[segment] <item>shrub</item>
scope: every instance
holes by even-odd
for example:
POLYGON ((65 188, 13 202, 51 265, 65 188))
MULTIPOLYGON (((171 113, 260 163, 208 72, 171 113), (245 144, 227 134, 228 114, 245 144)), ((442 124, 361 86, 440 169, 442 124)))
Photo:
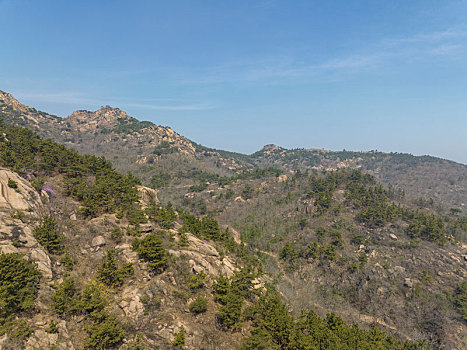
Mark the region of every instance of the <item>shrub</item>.
POLYGON ((174 341, 172 343, 173 346, 176 347, 181 347, 185 345, 185 330, 183 326, 182 326, 179 332, 176 333, 174 341))
POLYGON ((22 255, 17 253, 11 253, 9 254, 0 254, 0 322, 10 316, 29 309, 33 306, 35 301, 38 282, 40 275, 36 265, 23 259, 22 255))
POLYGON ((201 272, 191 276, 189 283, 188 281, 188 287, 193 290, 198 289, 203 287, 207 279, 207 275, 203 272, 201 272))
POLYGON ((240 320, 242 311, 243 303, 243 298, 239 295, 230 291, 224 298, 224 304, 218 308, 218 318, 219 322, 223 328, 228 329, 236 329, 240 327, 240 320))
POLYGON ((137 334, 135 340, 130 342, 129 343, 129 349, 134 350, 145 350, 146 348, 145 344, 144 346, 143 338, 141 334, 137 334))
POLYGON ((230 283, 227 277, 223 276, 219 276, 216 281, 213 285, 213 294, 216 302, 218 302, 222 304, 225 304, 226 300, 226 295, 228 294, 230 287, 230 283))
POLYGON ((71 271, 73 268, 75 264, 75 262, 74 260, 68 252, 67 251, 63 257, 62 256, 61 263, 65 265, 64 266, 67 271, 71 271))
POLYGON ((160 237, 153 233, 146 235, 142 240, 135 239, 132 244, 132 249, 138 253, 139 257, 148 263, 149 268, 158 273, 162 272, 167 266, 168 257, 162 244, 160 237))
POLYGON ((323 253, 323 257, 326 259, 330 261, 333 261, 337 256, 336 250, 336 246, 334 245, 329 245, 324 251, 323 253))
POLYGON ((26 321, 21 321, 19 322, 18 322, 12 334, 12 337, 15 338, 24 338, 22 339, 29 337, 34 331, 29 325, 26 321))
POLYGON ((352 243, 356 245, 360 245, 364 243, 365 239, 365 234, 355 233, 352 235, 351 242, 352 243))
POLYGON ((189 244, 188 237, 186 233, 181 233, 180 235, 179 246, 182 247, 189 246, 189 244))
POLYGON ((358 269, 359 265, 360 264, 358 264, 354 261, 350 263, 348 267, 349 271, 352 273, 356 271, 358 269))
POLYGON ((85 325, 85 329, 89 336, 85 343, 86 348, 101 350, 112 348, 118 345, 123 341, 125 334, 116 319, 113 315, 102 312, 99 316, 85 325))
POLYGON ((126 264, 121 267, 118 267, 116 256, 116 250, 112 249, 108 251, 106 256, 104 260, 101 264, 97 272, 97 280, 101 282, 110 287, 118 287, 122 285, 125 278, 134 273, 133 268, 131 263, 126 264))
POLYGON ((80 310, 88 313, 93 317, 98 319, 103 311, 107 303, 102 290, 96 285, 92 284, 87 286, 86 286, 82 293, 81 292, 81 297, 79 301, 79 306, 80 310))
POLYGON ((282 249, 280 253, 280 259, 285 260, 293 260, 299 257, 299 253, 291 243, 287 242, 282 249))
POLYGON ((44 216, 41 220, 38 226, 35 227, 33 234, 39 243, 43 246, 51 253, 61 253, 63 249, 62 244, 63 236, 59 232, 56 223, 55 219, 51 216, 44 216))
POLYGON ((133 225, 137 225, 139 224, 146 223, 147 222, 147 218, 144 211, 137 206, 133 205, 128 208, 126 213, 126 217, 129 223, 133 225))
POLYGON ((18 185, 17 182, 11 179, 8 179, 8 181, 7 186, 14 189, 18 189, 18 185))
POLYGON ((465 281, 459 285, 456 289, 455 293, 454 294, 454 303, 456 307, 461 315, 463 319, 463 320, 467 322, 467 281, 465 281))
POLYGON ((207 311, 207 303, 208 303, 207 299, 202 297, 199 297, 197 298, 189 304, 189 309, 191 313, 198 314, 203 313, 207 311))
POLYGON ((167 185, 171 178, 169 174, 165 173, 158 173, 160 174, 153 175, 150 181, 150 187, 155 189, 160 188, 166 185, 167 185))
POLYGON ((45 329, 45 333, 46 332, 50 334, 53 334, 58 332, 58 330, 57 323, 53 320, 52 319, 49 323, 49 327, 45 329))
POLYGON ((123 233, 121 229, 117 226, 113 228, 110 233, 111 237, 117 244, 121 242, 122 241, 123 233))
POLYGON ((364 266, 366 264, 368 260, 368 256, 365 252, 361 252, 359 255, 358 259, 360 263, 360 266, 364 266))
POLYGON ((35 178, 31 180, 31 183, 33 187, 37 192, 41 192, 42 189, 44 185, 45 181, 43 178, 35 178))
POLYGON ((52 305, 57 313, 60 315, 70 315, 74 313, 78 310, 78 300, 79 294, 75 282, 73 278, 67 278, 60 284, 55 292, 52 297, 52 305))

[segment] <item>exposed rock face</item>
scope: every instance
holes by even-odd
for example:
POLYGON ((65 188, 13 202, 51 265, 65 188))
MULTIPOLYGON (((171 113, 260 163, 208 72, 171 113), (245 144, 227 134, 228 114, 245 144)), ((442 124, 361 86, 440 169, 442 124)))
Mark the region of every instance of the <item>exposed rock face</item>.
POLYGON ((129 286, 123 290, 122 294, 124 298, 119 304, 125 314, 125 316, 135 321, 139 319, 144 313, 145 307, 141 301, 141 297, 139 288, 134 286, 129 286))
POLYGON ((33 189, 29 182, 18 175, 6 169, 0 168, 0 251, 4 253, 11 253, 16 252, 24 254, 37 264, 45 279, 50 281, 52 278, 51 261, 46 251, 37 241, 33 236, 33 226, 22 221, 22 217, 27 215, 34 219, 38 218, 38 214, 44 211, 41 199, 37 192, 33 189), (17 189, 8 186, 8 180, 12 180, 16 183, 17 189))
POLYGON ((193 272, 196 273, 204 272, 208 275, 216 276, 223 275, 229 277, 231 277, 237 269, 232 261, 228 257, 224 257, 221 261, 220 256, 215 247, 206 241, 201 240, 190 233, 187 234, 189 245, 177 251, 173 250, 169 250, 169 254, 179 257, 182 255, 189 259, 188 262, 193 272))
POLYGON ((104 127, 114 127, 119 124, 119 120, 128 120, 133 119, 125 112, 117 108, 113 108, 109 106, 105 106, 94 112, 82 110, 76 111, 69 116, 62 120, 63 124, 72 126, 80 131, 89 131, 104 127))
MULTIPOLYGON (((200 292, 210 299, 209 311, 196 320, 188 310, 187 301, 179 299, 186 289, 185 282, 175 268, 159 274, 152 273, 130 245, 135 238, 125 234, 118 245, 109 234, 110 228, 119 226, 120 230, 125 230, 128 224, 116 218, 115 214, 98 217, 91 220, 85 220, 75 214, 78 204, 69 205, 68 199, 54 195, 42 198, 26 179, 6 169, 0 168, 0 252, 5 253, 17 252, 36 263, 41 273, 40 286, 33 316, 27 322, 34 332, 21 344, 16 345, 15 340, 8 336, 0 338, 0 349, 20 348, 30 350, 52 349, 82 349, 86 333, 83 328, 86 320, 83 316, 76 316, 62 321, 50 304, 54 290, 69 272, 64 267, 61 257, 49 254, 32 235, 41 215, 53 214, 60 223, 60 228, 65 237, 67 251, 72 252, 75 262, 71 275, 85 285, 94 281, 97 267, 104 258, 106 250, 116 248, 119 264, 131 263, 135 271, 122 287, 106 295, 109 310, 125 323, 130 324, 144 335, 144 342, 149 349, 168 348, 182 325, 186 331, 185 349, 216 349, 221 347, 234 348, 240 341, 241 334, 229 335, 224 339, 219 339, 214 313, 217 308, 208 289, 200 292), (57 322, 58 332, 52 333, 47 332, 51 319, 57 322), (17 189, 8 186, 8 179, 15 181, 17 189)), ((221 275, 232 276, 238 268, 233 258, 226 256, 221 257, 213 242, 202 240, 188 232, 188 247, 175 246, 167 251, 173 260, 180 259, 179 268, 190 276, 202 272, 209 276, 206 283, 212 285, 215 277, 221 275)), ((153 200, 158 202, 157 191, 139 186, 140 205, 144 208, 153 200)), ((140 237, 161 229, 155 222, 148 222, 140 226, 140 237)), ((172 228, 169 232, 178 243, 178 232, 172 228)), ((129 343, 132 339, 129 334, 125 341, 129 343)))
POLYGON ((37 203, 40 203, 40 197, 30 184, 17 174, 5 169, 0 169, 0 209, 21 210, 28 210, 29 208, 33 209, 37 203), (16 189, 8 186, 8 181, 14 181, 17 185, 16 189))
POLYGON ((20 112, 28 112, 33 109, 22 104, 11 95, 10 93, 4 92, 0 90, 0 101, 1 101, 6 105, 10 106, 16 110, 20 112))
POLYGON ((103 247, 106 243, 106 242, 104 237, 99 235, 99 236, 94 237, 91 243, 91 247, 95 248, 98 247, 103 247))
POLYGON ((40 327, 30 336, 25 345, 24 350, 40 350, 53 348, 59 350, 74 350, 75 348, 68 332, 66 321, 63 320, 57 323, 58 332, 54 333, 49 333, 44 330, 48 325, 48 322, 42 321, 36 322, 36 326, 40 327))

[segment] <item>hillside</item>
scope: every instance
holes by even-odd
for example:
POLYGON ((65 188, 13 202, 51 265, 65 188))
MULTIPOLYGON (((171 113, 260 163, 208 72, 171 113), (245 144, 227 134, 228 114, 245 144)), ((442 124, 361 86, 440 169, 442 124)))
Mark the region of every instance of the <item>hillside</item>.
MULTIPOLYGON (((163 315, 180 319, 186 330, 198 328, 209 330, 209 334, 186 333, 192 337, 186 344, 194 348, 234 348, 243 344, 247 349, 264 348, 303 349, 307 341, 300 338, 306 331, 305 323, 319 325, 317 314, 333 324, 326 315, 331 312, 365 329, 376 326, 405 340, 423 339, 434 348, 455 349, 467 346, 464 300, 467 276, 467 228, 464 213, 467 174, 465 165, 437 158, 375 152, 333 152, 322 150, 287 150, 271 144, 250 156, 202 147, 176 133, 172 129, 136 120, 117 108, 104 107, 94 112, 78 111, 63 119, 24 106, 4 92, 0 97, 0 113, 6 124, 24 126, 78 151, 108 158, 118 170, 135 174, 152 189, 140 187, 139 193, 149 193, 162 204, 141 197, 138 206, 132 189, 139 181, 132 175, 98 176, 100 170, 111 171, 101 160, 60 152, 50 143, 20 151, 20 163, 8 152, 4 153, 3 165, 24 175, 34 161, 33 153, 38 149, 46 155, 49 169, 41 186, 52 185, 55 194, 41 206, 57 214, 57 220, 74 220, 81 233, 66 228, 64 242, 70 243, 71 255, 81 261, 91 239, 101 236, 107 244, 97 249, 92 248, 76 272, 76 283, 83 289, 93 278, 96 264, 104 258, 103 250, 116 247, 120 261, 143 268, 130 246, 135 239, 156 231, 174 260, 159 277, 174 289, 174 298, 163 301, 172 304, 163 315), (215 276, 240 271, 250 265, 250 279, 263 286, 271 284, 286 304, 282 304, 270 294, 245 293, 242 305, 251 305, 225 328, 215 310, 224 302, 216 300, 215 276), (210 312, 193 318, 183 318, 181 300, 187 305, 198 292, 186 288, 192 274, 201 272, 211 276, 199 294, 207 300, 210 312), (267 302, 275 303, 268 311, 277 312, 274 317, 287 320, 280 336, 261 320, 267 311, 254 309, 267 302), (313 321, 300 318, 301 310, 315 310, 313 321), (209 229, 214 224, 214 234, 205 235, 199 225, 203 221, 209 229), (112 234, 114 227, 125 233, 115 242, 112 234), (199 339, 222 339, 225 343, 202 343, 199 339), (224 263, 232 267, 230 272, 222 270, 224 263), (152 203, 153 211, 140 212, 152 203), (117 180, 116 184, 106 183, 105 178, 117 180), (124 198, 114 202, 115 193, 124 198), (64 166, 61 153, 67 154, 64 166), (238 332, 243 334, 252 336, 246 340, 238 332), (164 222, 166 214, 173 219, 164 222), (86 175, 74 176, 84 170, 86 175), (183 247, 188 239, 190 248, 183 247)), ((154 328, 126 328, 126 332, 136 338, 140 333, 148 347, 167 346, 180 326, 171 319, 162 328, 172 326, 159 341, 148 336, 154 328)), ((154 279, 153 275, 135 273, 134 277, 126 277, 129 285, 138 285, 154 279)), ((142 286, 136 294, 129 290, 116 292, 116 300, 128 294, 132 300, 144 297, 142 286)), ((160 308, 154 308, 153 317, 159 318, 160 308)), ((144 322, 144 313, 133 322, 144 322)), ((37 216, 30 221, 36 223, 41 219, 37 216)), ((49 307, 45 313, 55 316, 49 307)), ((233 299, 231 309, 238 309, 233 299)), ((22 142, 12 146, 21 149, 22 142)), ((165 289, 163 295, 172 293, 165 289)))
POLYGON ((324 174, 296 174, 268 175, 233 181, 226 185, 211 184, 203 191, 181 187, 160 189, 160 198, 191 209, 198 213, 211 213, 222 223, 228 223, 242 240, 257 252, 268 273, 275 277, 278 289, 295 310, 311 307, 324 313, 333 311, 351 321, 378 325, 389 331, 394 330, 408 338, 428 337, 438 347, 454 348, 466 332, 466 325, 462 323, 449 301, 456 287, 466 280, 467 244, 456 241, 456 237, 465 239, 466 221, 455 212, 446 216, 440 216, 431 208, 418 208, 405 198, 404 192, 393 188, 384 188, 371 176, 345 169, 324 174))
POLYGON ((95 112, 77 111, 62 119, 23 105, 10 94, 0 91, 0 114, 8 124, 30 128, 42 136, 64 144, 82 153, 104 156, 111 161, 119 171, 131 171, 147 185, 151 185, 151 179, 154 175, 175 178, 175 182, 199 178, 202 182, 211 176, 229 176, 254 168, 276 167, 285 171, 311 171, 334 170, 342 168, 360 169, 373 175, 382 183, 404 189, 411 200, 432 200, 449 208, 453 207, 464 211, 467 197, 467 165, 429 156, 415 156, 408 154, 373 152, 330 151, 317 149, 301 149, 289 150, 273 145, 268 145, 252 155, 246 155, 203 147, 174 132, 170 127, 162 127, 149 122, 141 122, 117 108, 103 107, 95 112))
POLYGON ((103 158, 81 155, 53 142, 42 140, 27 129, 1 126, 0 153, 0 222, 2 230, 0 244, 0 349, 7 349, 235 349, 297 349, 312 348, 407 349, 428 349, 427 342, 402 341, 375 328, 364 329, 346 324, 341 318, 330 312, 323 320, 313 310, 305 310, 299 318, 291 315, 262 271, 261 263, 241 244, 237 244, 227 228, 220 227, 217 221, 208 216, 197 218, 186 211, 159 204, 156 191, 140 186, 135 176, 118 174, 103 158))

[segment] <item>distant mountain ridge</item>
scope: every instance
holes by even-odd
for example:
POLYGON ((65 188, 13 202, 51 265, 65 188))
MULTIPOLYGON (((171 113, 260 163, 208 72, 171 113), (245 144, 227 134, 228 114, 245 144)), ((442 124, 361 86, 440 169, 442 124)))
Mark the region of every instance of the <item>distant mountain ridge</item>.
MULTIPOLYGON (((63 119, 23 105, 8 94, 0 94, 0 118, 6 124, 24 126, 84 154, 104 156, 120 171, 130 171, 153 189, 145 188, 166 206, 154 211, 164 219, 161 232, 178 268, 192 266, 191 260, 179 259, 178 250, 183 249, 181 223, 176 217, 211 227, 209 218, 216 220, 228 239, 227 245, 238 244, 237 255, 253 261, 254 266, 265 271, 289 311, 298 316, 301 310, 312 308, 322 317, 331 312, 365 329, 375 325, 406 340, 424 340, 434 349, 464 349, 467 344, 467 325, 462 302, 467 286, 467 219, 465 213, 467 165, 428 156, 419 157, 400 153, 333 151, 318 149, 287 149, 271 144, 250 155, 208 148, 197 144, 169 128, 138 120, 119 109, 107 106, 95 111, 77 111, 63 119), (179 214, 169 215, 174 209, 179 214)), ((91 260, 84 260, 77 272, 84 279, 91 266, 82 266, 104 258, 98 252, 81 246, 99 234, 113 247, 114 236, 108 225, 120 225, 125 241, 117 246, 123 257, 130 254, 139 262, 129 248, 131 241, 150 232, 145 223, 138 224, 139 211, 129 206, 126 214, 122 209, 98 225, 94 218, 88 222, 100 228, 88 228, 85 220, 79 222, 80 234, 65 232, 74 255, 88 249, 91 260)), ((3 133, 4 145, 4 162, 12 169, 18 169, 15 159, 33 161, 35 150, 48 155, 61 152, 49 150, 46 141, 23 152, 21 145, 31 138, 31 133, 23 129, 19 132, 3 133), (11 157, 12 148, 17 156, 11 157)), ((176 308, 154 307, 146 320, 161 320, 161 316, 175 320, 190 315, 183 301, 192 302, 178 292, 168 293, 169 288, 185 288, 188 280, 171 280, 185 270, 180 270, 173 275, 169 270, 164 296, 179 295, 167 304, 176 308)), ((57 212, 64 222, 80 220, 83 206, 57 201, 65 193, 64 188, 77 179, 64 182, 60 175, 46 180, 45 185, 56 190, 49 204, 64 207, 57 212)), ((93 184, 98 178, 90 172, 85 181, 77 182, 76 195, 85 200, 96 199, 99 206, 87 201, 84 213, 92 209, 98 211, 108 198, 92 195, 113 186, 101 182, 113 176, 102 176, 99 184, 93 184)), ((201 329, 214 332, 208 339, 234 344, 239 344, 238 332, 224 332, 230 336, 224 340, 214 313, 210 312, 216 302, 212 291, 206 292, 211 323, 204 323, 201 329)), ((195 246, 218 258, 221 267, 234 259, 201 237, 195 246)), ((274 348, 262 334, 253 334, 252 342, 243 349, 274 348), (264 346, 250 346, 256 340, 264 346)), ((61 156, 46 156, 45 160, 80 163, 65 154, 61 156)), ((155 341, 171 342, 177 326, 155 341)), ((197 320, 205 322, 204 316, 193 316, 193 320, 184 324, 191 338, 190 324, 197 320)), ((144 341, 150 341, 155 329, 146 329, 144 341)), ((250 326, 249 309, 242 321, 245 327, 250 326)), ((136 300, 144 295, 138 291, 132 298, 136 300)), ((23 170, 14 179, 21 175, 28 177, 29 173, 23 170)), ((196 243, 188 235, 190 247, 196 243)), ((137 181, 136 177, 128 175, 127 179, 137 181)), ((198 343, 192 343, 194 348, 202 348, 198 343)), ((8 187, 8 179, 4 178, 4 187, 8 187)), ((53 150, 67 149, 58 145, 53 150)))
POLYGON ((119 171, 131 171, 141 178, 147 185, 154 173, 189 172, 193 170, 228 176, 248 169, 274 167, 287 171, 328 171, 344 168, 360 169, 371 174, 384 183, 402 188, 414 196, 430 198, 464 210, 467 196, 467 165, 430 156, 415 156, 408 154, 375 152, 330 151, 322 149, 287 149, 274 145, 267 145, 251 155, 247 155, 204 147, 180 135, 169 127, 160 126, 148 121, 139 121, 120 109, 105 106, 94 112, 79 110, 64 118, 60 118, 24 105, 14 98, 11 94, 0 91, 0 115, 7 124, 28 127, 43 136, 64 144, 82 153, 87 153, 103 156, 110 160, 119 171))

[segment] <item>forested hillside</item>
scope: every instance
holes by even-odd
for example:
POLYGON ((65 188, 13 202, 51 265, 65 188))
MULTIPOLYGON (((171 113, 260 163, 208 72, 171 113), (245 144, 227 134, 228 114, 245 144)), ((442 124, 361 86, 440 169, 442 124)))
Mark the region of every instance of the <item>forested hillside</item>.
POLYGON ((119 109, 104 107, 95 112, 79 111, 63 119, 26 107, 5 93, 1 94, 0 113, 4 119, 0 149, 2 193, 2 255, 1 330, 0 344, 5 348, 114 348, 129 349, 153 348, 330 349, 411 349, 436 348, 453 349, 467 347, 466 302, 467 220, 464 213, 466 166, 437 158, 375 152, 330 152, 322 150, 287 150, 271 145, 250 156, 205 148, 175 133, 172 129, 138 121, 119 109), (41 139, 32 130, 56 141, 41 139), (28 129, 9 126, 22 124, 28 129))
POLYGON ((407 197, 413 200, 434 200, 437 204, 464 210, 467 196, 467 165, 461 164, 429 156, 417 156, 399 153, 336 151, 317 149, 299 149, 289 150, 273 145, 268 145, 251 155, 247 155, 204 147, 176 133, 169 127, 158 126, 150 122, 137 120, 118 108, 104 107, 94 112, 84 111, 77 111, 62 119, 23 105, 11 95, 0 91, 0 114, 7 124, 30 128, 42 136, 67 145, 81 153, 103 156, 110 160, 119 171, 126 172, 131 171, 142 180, 144 184, 150 185, 152 179, 172 177, 174 181, 190 182, 194 180, 204 181, 210 176, 231 176, 247 170, 272 167, 287 171, 326 171, 344 168, 359 169, 373 175, 385 185, 393 185, 405 190, 407 197))
POLYGON ((139 181, 131 175, 124 176, 116 172, 105 159, 80 155, 53 142, 41 140, 29 130, 1 126, 0 164, 11 170, 2 170, 2 225, 6 233, 2 233, 0 264, 1 348, 63 349, 84 348, 98 349, 187 348, 274 348, 303 349, 318 346, 322 348, 356 348, 419 349, 427 347, 426 343, 401 341, 375 328, 367 330, 347 324, 333 313, 322 319, 313 311, 306 310, 298 319, 292 316, 262 271, 261 265, 248 248, 235 242, 228 229, 221 228, 215 219, 205 216, 198 218, 185 211, 161 206, 151 190, 137 187, 139 181))

